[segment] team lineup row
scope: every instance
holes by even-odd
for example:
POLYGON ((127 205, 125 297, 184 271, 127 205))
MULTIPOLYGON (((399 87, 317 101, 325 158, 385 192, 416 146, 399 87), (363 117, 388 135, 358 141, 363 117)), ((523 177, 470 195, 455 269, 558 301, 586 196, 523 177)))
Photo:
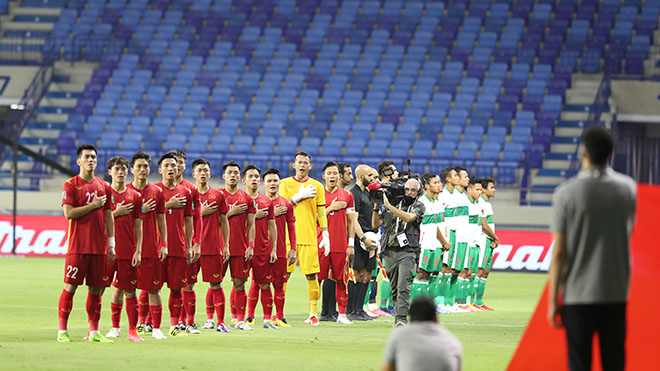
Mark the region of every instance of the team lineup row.
MULTIPOLYGON (((194 319, 196 299, 194 288, 201 268, 203 281, 210 284, 206 297, 207 320, 203 328, 229 332, 224 320, 226 298, 220 282, 229 270, 233 288, 230 295, 231 321, 229 327, 251 331, 256 306, 260 297, 264 313, 264 328, 290 327, 284 316, 286 282, 297 264, 307 279, 310 313, 307 323, 318 326, 319 281, 332 284, 339 313, 330 311, 324 284, 324 318, 347 324, 373 318, 375 314, 362 310, 368 291, 377 284, 370 282, 378 255, 378 238, 368 232, 377 232, 376 222, 365 222, 364 213, 367 187, 378 179, 379 172, 384 183, 396 177, 394 164, 385 160, 377 171, 365 165, 355 167, 356 183, 350 193, 343 189, 354 178, 349 164, 329 162, 323 168, 325 187, 308 176, 312 158, 304 152, 296 154, 293 165, 296 175, 282 180, 277 169, 268 169, 263 174, 257 166, 249 165, 242 169, 235 161, 223 164, 224 190, 209 188, 210 164, 206 159, 196 159, 192 165, 196 185, 182 178, 187 159, 183 151, 172 151, 159 158, 158 168, 163 180, 157 184, 148 183, 151 161, 149 154, 138 152, 129 160, 113 156, 106 165, 113 181, 110 185, 94 176, 97 160, 95 146, 83 145, 76 151, 80 174, 64 183, 62 198, 64 215, 70 222, 64 289, 60 297, 58 341, 70 341, 67 324, 75 290, 85 280, 89 289, 87 303, 90 341, 105 342, 119 335, 119 323, 125 295, 129 327, 128 340, 142 340, 138 332, 151 332, 155 339, 166 338, 160 328, 162 313, 160 290, 165 282, 169 290, 170 336, 200 333, 194 319), (114 287, 111 304, 113 327, 106 337, 99 333, 101 294, 111 283, 114 287), (252 270, 252 284, 247 295, 245 284, 252 270), (135 178, 131 184, 126 181, 129 169, 135 178), (266 190, 265 196, 257 191, 262 182, 266 190), (245 184, 247 192, 239 189, 239 180, 245 184), (355 250, 354 241, 362 246, 355 250), (136 289, 142 290, 138 300, 136 289)), ((436 249, 430 246, 424 247, 416 282, 447 274, 425 265, 436 249)), ((428 199, 437 201, 439 178, 425 173, 425 192, 428 199)), ((451 207, 432 215, 436 229, 446 231, 444 219, 451 207)), ((381 293, 382 315, 388 315, 388 282, 385 277, 381 293)), ((447 301, 447 290, 438 290, 439 308, 456 308, 447 301)), ((488 270, 480 270, 477 276, 485 282, 488 270)), ((455 285, 449 271, 448 287, 455 285)), ((495 189, 490 179, 484 187, 495 189)), ((431 293, 420 289, 412 294, 431 293)), ((430 219, 423 216, 427 230, 430 219)), ((458 293, 455 302, 462 304, 458 293)))

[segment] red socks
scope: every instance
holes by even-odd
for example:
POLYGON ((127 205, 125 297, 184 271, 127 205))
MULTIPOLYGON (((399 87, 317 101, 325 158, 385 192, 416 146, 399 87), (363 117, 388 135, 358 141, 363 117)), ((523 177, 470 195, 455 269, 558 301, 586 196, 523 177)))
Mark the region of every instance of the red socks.
POLYGON ((213 305, 215 309, 218 319, 218 324, 224 323, 225 307, 225 294, 222 288, 218 290, 212 290, 213 300, 213 305))
POLYGON ((232 320, 237 318, 236 301, 236 291, 232 286, 232 289, 230 295, 230 308, 232 320))
POLYGON ((259 286, 253 280, 249 289, 247 300, 247 306, 248 304, 247 313, 247 317, 255 318, 255 311, 259 298, 259 286))
POLYGON ((205 299, 206 308, 207 320, 213 320, 214 318, 214 302, 213 291, 210 287, 207 291, 205 299))
POLYGON ((111 302, 111 311, 112 327, 115 328, 120 328, 120 322, 122 307, 123 309, 123 304, 116 304, 111 302))
POLYGON ((274 302, 276 310, 276 317, 279 319, 284 318, 284 312, 285 296, 284 283, 273 283, 274 293, 274 302))
POLYGON ((335 282, 335 290, 336 300, 338 308, 338 314, 346 314, 347 303, 348 299, 347 289, 345 283, 341 280, 335 282))
POLYGON ((245 321, 246 307, 247 301, 247 296, 245 291, 236 291, 235 298, 237 315, 237 319, 239 322, 244 321, 245 321))
POLYGON ((183 298, 184 297, 183 305, 182 305, 178 321, 180 323, 186 323, 186 317, 187 313, 186 309, 184 292, 182 288, 181 290, 181 294, 183 298))
POLYGON ((170 315, 171 326, 176 326, 179 322, 179 317, 181 313, 182 307, 182 295, 180 289, 171 289, 168 304, 170 315))
POLYGON ((195 291, 184 291, 182 290, 184 306, 183 307, 186 313, 186 322, 185 320, 186 325, 193 325, 194 321, 196 306, 196 295, 195 291))
POLYGON ((58 308, 59 326, 59 330, 63 331, 67 330, 68 319, 73 305, 73 296, 74 295, 63 289, 59 299, 58 308))
POLYGON ((101 295, 95 295, 89 292, 88 295, 86 304, 86 308, 88 315, 88 319, 90 327, 89 330, 92 331, 98 331, 99 327, 99 323, 101 312, 101 295))
POLYGON ((137 326, 138 318, 138 301, 136 297, 131 298, 126 298, 126 310, 128 318, 129 324, 129 331, 135 331, 137 326))
POLYGON ((139 297, 139 323, 141 324, 145 324, 146 322, 147 317, 149 313, 149 299, 147 290, 142 290, 139 297))
POLYGON ((271 320, 272 318, 273 300, 272 290, 271 292, 270 287, 266 288, 268 289, 261 289, 261 296, 260 294, 264 316, 264 320, 271 320))
POLYGON ((160 329, 162 318, 162 305, 152 306, 150 304, 149 308, 151 319, 153 322, 153 328, 156 329, 160 329))

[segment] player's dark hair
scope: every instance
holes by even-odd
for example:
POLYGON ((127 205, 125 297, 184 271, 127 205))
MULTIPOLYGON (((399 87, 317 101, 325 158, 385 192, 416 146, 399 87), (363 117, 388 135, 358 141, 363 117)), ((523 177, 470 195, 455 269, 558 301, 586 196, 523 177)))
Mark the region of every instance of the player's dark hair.
POLYGON ((95 154, 98 154, 98 152, 95 146, 91 144, 83 144, 79 146, 77 150, 77 158, 80 158, 84 150, 94 150, 95 154))
POLYGON ((489 187, 487 186, 491 183, 495 184, 494 180, 493 179, 488 177, 483 177, 485 178, 480 178, 479 181, 481 182, 482 186, 485 189, 489 187))
POLYGON ((199 159, 195 159, 192 163, 192 169, 194 170, 196 166, 201 165, 208 165, 210 169, 210 165, 209 161, 204 158, 197 158, 199 159))
POLYGON ((422 187, 426 188, 425 187, 425 186, 430 184, 431 180, 436 177, 438 177, 438 175, 433 173, 424 173, 421 178, 422 187))
POLYGON ((323 165, 322 172, 325 172, 326 169, 333 166, 338 168, 338 167, 337 163, 333 161, 330 161, 323 165))
POLYGON ((172 153, 174 156, 183 158, 185 162, 187 159, 187 157, 184 151, 177 149, 172 149, 174 150, 170 150, 169 153, 172 153))
POLYGON ((162 162, 167 159, 173 159, 176 163, 176 158, 174 154, 171 152, 169 152, 164 154, 159 158, 158 165, 160 167, 162 162))
POLYGON ((121 156, 113 156, 106 162, 106 166, 108 170, 111 170, 115 165, 119 165, 119 166, 123 165, 127 167, 128 169, 129 164, 128 160, 121 156))
POLYGON ((410 306, 408 313, 410 317, 410 322, 432 322, 436 321, 436 312, 434 300, 430 297, 426 295, 422 295, 413 300, 410 306))
POLYGON ((614 141, 612 134, 607 128, 598 125, 594 125, 587 128, 583 133, 582 142, 585 148, 589 158, 589 160, 593 165, 600 166, 605 166, 613 151, 614 141))
POLYGON ((223 173, 225 172, 228 167, 236 167, 239 169, 239 173, 241 171, 241 167, 240 166, 237 162, 233 161, 229 161, 229 162, 224 163, 222 167, 223 173))
POLYGON ((466 168, 459 166, 455 166, 457 167, 454 167, 455 172, 456 170, 457 175, 461 176, 460 175, 460 171, 465 171, 469 176, 469 174, 466 168))
MULTIPOLYGON (((381 161, 377 166, 377 171, 380 177, 381 176, 382 178, 383 174, 383 170, 384 170, 387 168, 395 165, 394 161, 388 160, 384 160, 386 161, 381 161)), ((401 176, 401 172, 399 175, 401 176)))
POLYGON ((447 179, 449 178, 452 170, 454 170, 454 168, 450 167, 445 167, 440 173, 440 177, 442 182, 446 184, 447 183, 448 183, 447 179))
POLYGON ((481 184, 481 179, 477 178, 470 178, 469 180, 468 187, 471 187, 477 184, 481 184))
POLYGON ((299 156, 304 156, 308 158, 311 163, 311 159, 312 161, 311 155, 304 151, 298 151, 294 156, 294 161, 299 156))
POLYGON ((341 175, 344 175, 346 171, 347 168, 350 168, 350 164, 349 164, 345 162, 337 162, 337 164, 338 170, 341 175))
POLYGON ((150 166, 151 164, 151 156, 143 151, 139 151, 133 155, 130 160, 130 167, 132 168, 137 160, 141 159, 145 159, 148 163, 150 166))
POLYGON ((281 178, 280 171, 277 169, 273 168, 269 168, 264 172, 263 176, 264 180, 266 176, 271 174, 276 175, 279 177, 277 178, 281 178))
POLYGON ((251 170, 256 170, 258 173, 260 177, 261 175, 261 169, 255 164, 248 164, 245 168, 242 173, 242 176, 245 177, 248 171, 251 170))

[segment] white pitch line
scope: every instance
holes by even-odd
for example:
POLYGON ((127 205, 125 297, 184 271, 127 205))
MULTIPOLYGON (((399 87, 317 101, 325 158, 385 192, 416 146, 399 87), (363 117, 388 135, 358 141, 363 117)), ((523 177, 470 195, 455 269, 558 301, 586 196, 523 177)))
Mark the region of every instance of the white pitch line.
MULTIPOLYGON (((497 324, 483 324, 460 322, 462 323, 440 321, 443 325, 458 326, 492 327, 513 328, 525 328, 526 325, 497 324)), ((8 304, 0 304, 0 307, 14 308, 37 309, 43 309, 56 311, 56 307, 44 306, 16 305, 8 304)), ((75 307, 71 309, 74 311, 87 311, 84 307, 75 307)), ((307 317, 293 316, 287 316, 287 318, 294 319, 303 319, 307 317)), ((196 315, 205 315, 205 312, 196 312, 196 315)), ((104 312, 110 312, 111 310, 107 308, 101 310, 104 312)))

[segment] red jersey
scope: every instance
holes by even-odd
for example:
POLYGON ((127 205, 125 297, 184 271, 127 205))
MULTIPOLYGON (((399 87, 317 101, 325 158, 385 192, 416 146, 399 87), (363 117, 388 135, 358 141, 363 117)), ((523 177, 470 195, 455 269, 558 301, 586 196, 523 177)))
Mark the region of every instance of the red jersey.
POLYGON ((221 255, 224 244, 224 238, 220 226, 220 214, 227 214, 227 206, 223 192, 217 189, 211 188, 205 193, 200 193, 200 202, 211 204, 215 202, 217 209, 214 213, 204 216, 203 215, 202 232, 201 255, 221 255))
POLYGON ((192 205, 193 211, 193 243, 201 243, 202 239, 202 224, 203 222, 201 209, 200 194, 196 186, 191 182, 185 179, 182 179, 181 185, 191 191, 193 203, 192 205))
POLYGON ((277 258, 286 258, 287 253, 286 248, 287 243, 286 239, 287 235, 287 223, 295 223, 295 218, 293 204, 288 200, 281 196, 278 196, 276 199, 272 200, 272 205, 274 209, 280 206, 288 207, 286 213, 276 217, 275 220, 277 228, 277 258))
POLYGON ((236 193, 232 194, 223 189, 225 200, 228 206, 235 204, 238 206, 245 204, 247 208, 246 212, 228 218, 230 233, 229 248, 230 256, 244 256, 248 241, 247 214, 252 213, 256 213, 254 202, 250 196, 244 191, 239 189, 236 193))
POLYGON ((68 239, 68 244, 67 253, 78 254, 107 254, 108 240, 105 227, 104 210, 111 210, 112 200, 112 195, 110 185, 106 182, 95 176, 92 181, 88 182, 78 175, 64 182, 62 196, 62 205, 66 204, 75 207, 85 206, 91 203, 95 193, 99 197, 107 195, 106 202, 103 207, 94 210, 81 217, 69 220, 68 239))
POLYGON ((135 219, 143 219, 141 195, 137 191, 127 188, 120 193, 111 188, 113 198, 112 210, 116 209, 117 205, 123 202, 124 205, 133 204, 133 211, 128 214, 120 216, 114 218, 115 233, 116 241, 116 259, 123 259, 130 260, 135 252, 136 246, 136 242, 134 230, 134 223, 135 219))
POLYGON ((162 195, 164 200, 168 200, 175 196, 179 197, 186 196, 186 204, 183 208, 173 209, 167 209, 166 216, 168 247, 168 256, 186 257, 186 248, 187 250, 184 228, 184 221, 186 216, 193 216, 192 204, 193 204, 191 191, 180 185, 176 185, 171 189, 167 188, 162 182, 156 185, 162 189, 162 195))
POLYGON ((255 244, 254 255, 270 255, 272 246, 269 236, 268 227, 268 221, 275 219, 272 202, 270 198, 262 194, 258 194, 254 200, 256 209, 258 210, 266 208, 268 213, 266 217, 255 220, 255 244))
POLYGON ((331 252, 346 252, 348 247, 347 222, 346 218, 347 214, 355 213, 353 195, 349 192, 337 187, 335 191, 331 193, 325 190, 326 210, 334 200, 347 202, 346 208, 328 213, 327 217, 328 221, 328 229, 330 241, 330 248, 331 252))
POLYGON ((142 253, 142 258, 158 258, 159 251, 161 244, 160 233, 158 229, 157 214, 166 214, 165 201, 162 195, 162 188, 148 182, 142 190, 137 189, 131 182, 126 188, 137 191, 141 196, 141 203, 143 204, 151 200, 155 200, 155 208, 153 211, 143 214, 143 230, 142 253))

